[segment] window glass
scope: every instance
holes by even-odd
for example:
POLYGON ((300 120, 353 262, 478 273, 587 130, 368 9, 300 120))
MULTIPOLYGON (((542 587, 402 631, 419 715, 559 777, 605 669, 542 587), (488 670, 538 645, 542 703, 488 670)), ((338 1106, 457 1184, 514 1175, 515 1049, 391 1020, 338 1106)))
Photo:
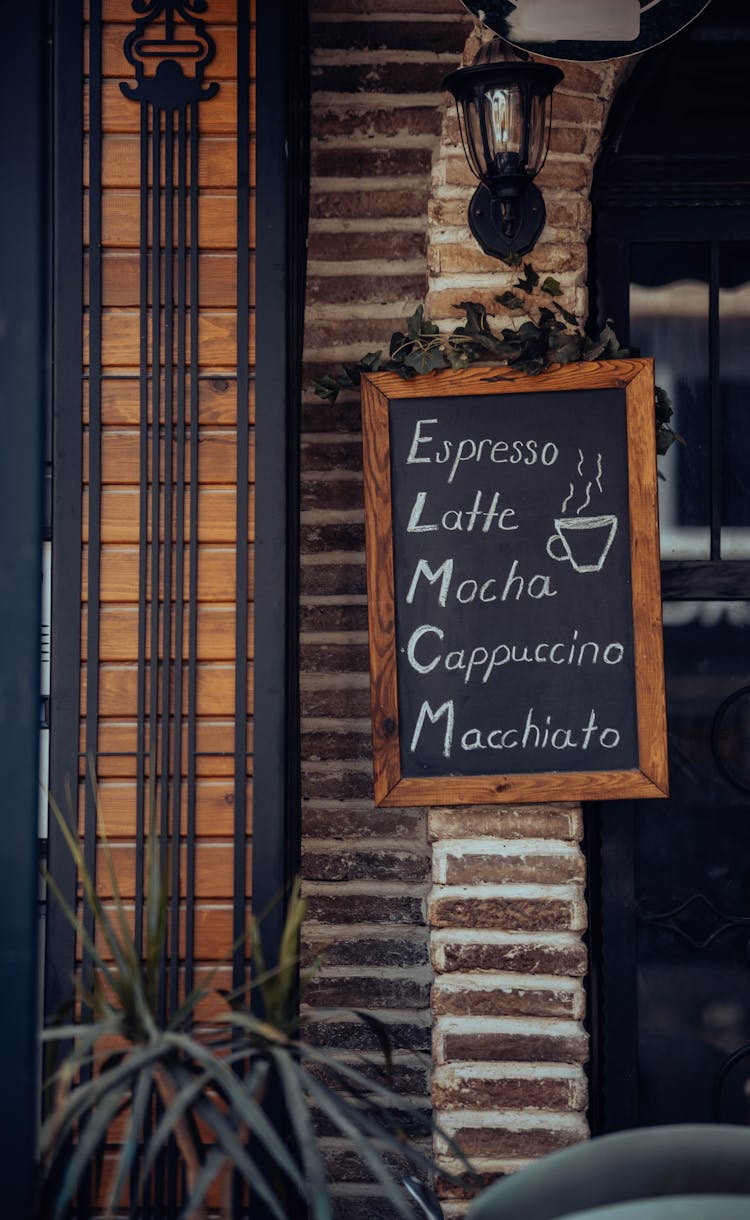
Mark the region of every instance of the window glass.
POLYGON ((662 559, 706 559, 710 557, 710 501, 709 460, 710 416, 708 407, 710 247, 704 243, 639 243, 632 246, 630 299, 631 345, 645 356, 654 356, 656 381, 669 393, 674 409, 673 428, 685 438, 685 446, 674 444, 667 455, 659 459, 660 474, 659 492, 662 559))
POLYGON ((750 418, 748 412, 750 397, 750 243, 727 243, 722 246, 720 254, 720 398, 721 424, 721 554, 726 559, 750 557, 750 418))

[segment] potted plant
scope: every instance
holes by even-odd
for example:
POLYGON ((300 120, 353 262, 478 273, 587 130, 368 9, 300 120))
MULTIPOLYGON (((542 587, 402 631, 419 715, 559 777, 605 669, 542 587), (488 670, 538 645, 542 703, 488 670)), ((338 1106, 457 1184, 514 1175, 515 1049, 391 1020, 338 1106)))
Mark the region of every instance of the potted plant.
POLYGON ((244 1182, 277 1220, 286 1220, 306 1206, 313 1220, 331 1220, 332 1202, 316 1121, 319 1115, 348 1142, 401 1217, 415 1216, 401 1178, 411 1171, 420 1179, 429 1178, 434 1168, 428 1151, 402 1131, 404 1111, 427 1138, 434 1129, 420 1109, 397 1095, 390 1086, 390 1047, 384 1026, 369 1013, 358 1013, 381 1042, 384 1068, 382 1079, 373 1078, 371 1062, 356 1066, 307 1041, 298 1014, 299 937, 306 906, 294 884, 276 964, 265 966, 257 921, 251 920, 252 979, 247 988, 220 995, 220 1011, 205 1019, 200 1009, 212 989, 210 980, 190 993, 177 1010, 162 1017, 158 1000, 166 963, 165 944, 168 899, 153 816, 147 842, 143 953, 139 954, 124 908, 100 810, 99 832, 113 897, 111 913, 103 905, 77 839, 57 806, 50 802, 79 872, 84 904, 96 922, 98 939, 92 937, 48 874, 46 882, 78 934, 87 965, 75 980, 77 1018, 45 1029, 42 1036, 47 1046, 61 1045, 64 1053, 47 1080, 48 1112, 40 1134, 43 1168, 40 1213, 47 1220, 63 1220, 101 1163, 105 1145, 117 1141, 109 1184, 97 1190, 104 1217, 112 1216, 128 1195, 149 1192, 166 1154, 176 1158, 181 1168, 181 1218, 203 1220, 209 1199, 225 1218, 233 1216, 233 1192, 244 1182), (282 1101, 287 1131, 280 1134, 263 1107, 273 1090, 282 1101))

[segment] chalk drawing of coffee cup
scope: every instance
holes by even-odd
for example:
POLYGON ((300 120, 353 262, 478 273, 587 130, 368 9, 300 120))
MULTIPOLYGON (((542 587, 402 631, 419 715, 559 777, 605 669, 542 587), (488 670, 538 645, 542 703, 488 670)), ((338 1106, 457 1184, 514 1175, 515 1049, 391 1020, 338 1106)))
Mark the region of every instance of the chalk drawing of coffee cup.
POLYGON ((618 521, 614 514, 589 517, 558 518, 554 522, 556 532, 547 540, 547 553, 553 560, 570 562, 575 570, 580 573, 598 572, 602 569, 616 534, 618 521))

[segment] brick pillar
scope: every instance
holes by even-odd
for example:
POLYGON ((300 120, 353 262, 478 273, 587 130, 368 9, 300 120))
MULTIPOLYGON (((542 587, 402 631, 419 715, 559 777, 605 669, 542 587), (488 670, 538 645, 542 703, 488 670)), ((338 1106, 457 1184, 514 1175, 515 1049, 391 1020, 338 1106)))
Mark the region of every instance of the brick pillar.
MULTIPOLYGON (((488 1181, 522 1166, 527 1160, 586 1138, 588 1039, 584 1028, 586 952, 581 937, 586 928, 585 871, 581 849, 582 817, 579 805, 553 805, 435 810, 429 815, 433 886, 428 905, 433 982, 433 1103, 436 1120, 459 1144, 488 1181)), ((627 64, 563 65, 566 77, 554 93, 551 151, 538 181, 547 205, 547 225, 530 259, 541 277, 553 275, 564 289, 559 302, 585 320, 587 309, 587 247, 591 217, 588 196, 607 111, 617 86, 630 69, 627 64)), ((480 301, 493 314, 499 307, 494 298, 512 286, 519 274, 482 252, 467 229, 467 209, 474 182, 465 160, 451 99, 446 105, 440 151, 433 166, 428 236, 428 317, 447 327, 461 316, 451 307, 463 300, 480 301)), ((467 1202, 455 1188, 443 1187, 445 1216, 463 1216, 467 1202)), ((436 1149, 447 1168, 459 1169, 439 1140, 436 1149)), ((465 48, 466 59, 477 49, 474 34, 465 48)), ((513 325, 511 318, 497 317, 498 326, 513 325)))

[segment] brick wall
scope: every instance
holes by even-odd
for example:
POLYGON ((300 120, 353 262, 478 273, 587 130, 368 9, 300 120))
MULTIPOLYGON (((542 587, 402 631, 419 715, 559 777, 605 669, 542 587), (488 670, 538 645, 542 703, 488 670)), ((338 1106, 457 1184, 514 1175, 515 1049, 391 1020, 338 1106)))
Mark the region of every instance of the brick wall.
MULTIPOLYGON (((397 1046, 397 1087, 428 1105, 430 1082, 436 1114, 490 1178, 548 1150, 584 1137, 586 1037, 582 1026, 585 916, 580 811, 576 806, 438 810, 375 810, 372 799, 359 395, 344 392, 332 409, 307 393, 303 402, 301 611, 303 750, 303 875, 309 904, 304 951, 325 961, 306 997, 310 1006, 365 1005, 390 1025, 397 1046)), ((473 25, 457 0, 312 0, 312 181, 305 358, 307 379, 382 346, 421 301, 436 320, 449 318, 454 301, 491 298, 507 286, 506 268, 482 254, 465 227, 472 185, 441 81, 458 63, 473 25)), ((564 304, 585 313, 587 196, 595 150, 617 74, 611 65, 571 68, 558 92, 552 150, 541 183, 548 205, 548 226, 533 258, 538 271, 557 275, 565 289, 564 304)), ((341 1216, 365 1220, 390 1214, 374 1189, 361 1190, 361 1170, 332 1139, 329 1149, 341 1216)), ((343 1018, 312 1030, 347 1053, 372 1048, 363 1026, 343 1018)), ((445 1214, 461 1214, 466 1204, 448 1190, 445 1214)))

